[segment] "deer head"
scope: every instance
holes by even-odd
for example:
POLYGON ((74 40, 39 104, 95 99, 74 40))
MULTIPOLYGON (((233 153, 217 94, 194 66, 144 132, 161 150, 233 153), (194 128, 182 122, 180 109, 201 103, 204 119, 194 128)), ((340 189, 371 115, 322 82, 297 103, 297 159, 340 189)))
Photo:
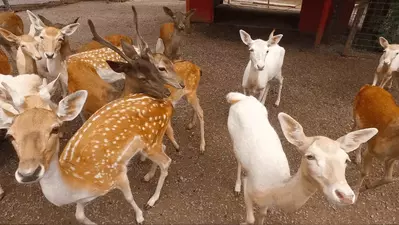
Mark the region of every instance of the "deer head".
POLYGON ((80 24, 78 23, 73 23, 63 27, 60 29, 50 26, 46 26, 41 20, 41 19, 31 12, 32 11, 27 10, 28 15, 31 22, 34 26, 35 29, 39 31, 39 45, 44 53, 44 55, 47 59, 51 59, 55 58, 60 54, 60 50, 64 42, 66 37, 72 35, 76 31, 80 24))
POLYGON ((38 42, 33 38, 35 37, 28 35, 24 35, 26 34, 19 36, 15 35, 7 30, 0 28, 0 33, 4 38, 10 42, 15 43, 22 52, 27 55, 36 60, 40 60, 42 57, 38 50, 38 42))
POLYGON ((165 13, 173 19, 174 25, 177 30, 181 31, 185 31, 186 33, 190 33, 191 31, 191 25, 190 20, 192 15, 195 13, 196 9, 192 9, 186 13, 179 12, 174 12, 169 8, 164 6, 163 9, 165 13))
MULTIPOLYGON (((389 44, 389 42, 383 37, 379 37, 379 39, 380 45, 384 48, 384 52, 381 58, 383 61, 383 63, 389 66, 391 65, 394 60, 395 59, 396 59, 399 54, 399 45, 397 44, 389 44)), ((396 69, 392 69, 393 72, 399 68, 394 68, 396 69)), ((399 65, 395 66, 398 67, 399 67, 399 65)))
POLYGON ((125 41, 121 40, 122 51, 118 48, 98 35, 95 29, 95 27, 91 20, 88 21, 90 29, 93 35, 93 40, 98 42, 118 53, 126 62, 107 61, 107 62, 111 69, 118 73, 122 72, 126 74, 125 87, 125 93, 131 92, 132 93, 143 93, 156 98, 162 98, 167 97, 170 93, 168 89, 163 85, 168 84, 176 88, 180 89, 182 88, 179 83, 177 74, 174 71, 168 72, 164 65, 164 61, 159 60, 158 67, 156 65, 157 60, 153 55, 147 44, 143 39, 138 30, 137 14, 134 6, 132 6, 137 34, 139 41, 139 46, 128 45, 125 41))
POLYGON ((307 137, 303 131, 302 127, 298 122, 288 115, 284 113, 279 113, 278 118, 285 137, 289 142, 297 147, 302 156, 302 161, 299 169, 306 179, 317 186, 322 191, 329 201, 336 204, 353 204, 355 201, 355 195, 345 179, 345 172, 347 164, 350 161, 348 153, 358 148, 360 144, 365 143, 379 132, 376 128, 363 129, 351 132, 335 140, 322 136, 307 137))
POLYGON ((64 23, 54 23, 49 20, 43 16, 39 14, 37 15, 39 18, 44 24, 45 25, 49 27, 54 27, 58 29, 61 29, 66 26, 70 24, 72 24, 77 23, 80 17, 78 17, 74 20, 72 22, 64 23))
POLYGON ((246 32, 243 30, 239 31, 241 39, 244 44, 248 46, 250 53, 250 59, 255 69, 261 71, 264 69, 267 55, 269 53, 270 47, 279 43, 279 42, 283 36, 282 34, 276 35, 274 37, 274 29, 269 36, 268 42, 261 39, 252 40, 251 36, 246 32))
POLYGON ((69 95, 60 101, 58 106, 50 103, 50 93, 54 91, 54 85, 57 79, 47 85, 46 80, 40 88, 40 94, 24 97, 20 96, 4 83, 2 84, 6 89, 1 91, 11 97, 12 101, 2 105, 0 109, 0 129, 7 129, 7 134, 13 145, 19 158, 19 163, 18 168, 15 173, 16 180, 20 183, 28 183, 37 181, 42 177, 49 166, 49 162, 54 156, 58 157, 59 141, 59 129, 63 122, 73 120, 81 112, 87 96, 87 91, 81 90, 69 95))

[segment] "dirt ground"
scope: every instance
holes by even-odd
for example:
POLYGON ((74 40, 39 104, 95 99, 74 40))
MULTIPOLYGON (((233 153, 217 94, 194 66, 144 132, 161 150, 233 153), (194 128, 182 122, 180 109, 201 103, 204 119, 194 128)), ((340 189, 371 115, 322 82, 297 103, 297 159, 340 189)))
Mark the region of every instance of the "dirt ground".
MULTIPOLYGON (((231 151, 231 145, 226 124, 229 105, 225 102, 225 95, 231 91, 240 91, 242 75, 248 59, 248 51, 239 38, 238 29, 243 28, 252 34, 253 38, 267 38, 271 29, 263 29, 214 24, 194 24, 194 32, 185 42, 183 48, 184 57, 198 64, 203 70, 200 87, 198 91, 205 116, 205 128, 207 145, 205 155, 199 155, 199 146, 200 142, 198 125, 192 132, 185 129, 191 116, 191 107, 184 103, 177 106, 173 121, 176 137, 181 147, 182 152, 178 154, 174 150, 170 142, 166 140, 168 154, 173 161, 160 198, 155 207, 145 212, 145 224, 236 224, 243 221, 245 213, 242 195, 236 198, 233 193, 236 171, 236 161, 231 151)), ((280 136, 293 173, 298 170, 300 155, 294 147, 285 140, 277 120, 277 112, 286 112, 295 118, 302 124, 307 135, 325 135, 332 138, 338 138, 350 130, 352 102, 355 95, 361 86, 371 81, 379 56, 374 54, 371 59, 357 58, 343 58, 335 52, 325 48, 311 49, 311 41, 291 31, 277 30, 285 34, 280 44, 287 50, 283 68, 284 83, 280 107, 276 108, 272 105, 276 98, 276 86, 272 86, 266 105, 269 111, 269 119, 280 136)), ((266 224, 375 224, 379 223, 390 224, 399 223, 399 183, 394 183, 361 194, 355 205, 333 209, 320 192, 312 196, 305 206, 296 212, 288 214, 273 210, 267 217, 266 224)), ((0 182, 6 192, 6 196, 0 203, 0 224, 76 224, 75 215, 75 205, 57 207, 48 202, 42 194, 38 184, 28 185, 21 185, 16 182, 14 175, 18 161, 13 149, 6 141, 0 145, 0 182)), ((100 34, 104 35, 114 33, 133 34, 132 15, 130 7, 132 2, 107 4, 100 2, 84 2, 60 7, 34 11, 61 22, 80 16, 81 28, 70 38, 74 48, 91 39, 86 19, 92 19, 100 34)), ((124 198, 120 191, 113 191, 105 196, 99 198, 86 207, 86 215, 95 222, 102 224, 130 224, 135 223, 134 211, 124 198)), ((154 47, 159 31, 159 24, 170 20, 162 11, 161 6, 166 5, 176 10, 184 10, 184 2, 173 0, 155 0, 151 1, 134 1, 139 15, 140 30, 150 45, 154 47)), ((134 197, 140 206, 144 206, 155 189, 157 178, 145 183, 142 178, 150 167, 149 161, 142 163, 135 157, 129 167, 129 176, 134 197)), ((347 180, 353 186, 360 175, 355 164, 350 164, 347 169, 347 180)), ((80 119, 67 124, 70 130, 63 142, 63 146, 80 124, 80 119)), ((376 168, 371 176, 374 180, 382 174, 382 163, 376 163, 376 168)), ((26 12, 21 12, 23 19, 28 25, 26 12)), ((393 93, 398 98, 397 86, 393 93)))

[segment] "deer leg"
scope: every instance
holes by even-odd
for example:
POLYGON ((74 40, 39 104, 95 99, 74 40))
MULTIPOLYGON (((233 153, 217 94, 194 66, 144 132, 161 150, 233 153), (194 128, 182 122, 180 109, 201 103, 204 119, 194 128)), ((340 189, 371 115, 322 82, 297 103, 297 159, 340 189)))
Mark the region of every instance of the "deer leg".
POLYGON ((385 75, 380 85, 381 88, 385 88, 384 87, 389 80, 392 79, 392 75, 385 75))
POLYGON ((361 157, 362 159, 362 154, 364 147, 366 144, 362 143, 364 144, 359 145, 361 146, 356 150, 356 155, 355 162, 357 165, 361 165, 361 160, 362 162, 361 157))
POLYGON ((84 209, 85 205, 90 201, 80 200, 82 201, 78 201, 76 207, 76 211, 75 216, 78 222, 82 223, 83 224, 94 225, 97 224, 91 221, 91 220, 87 218, 84 212, 84 209))
POLYGON ((148 155, 148 158, 158 165, 160 168, 160 175, 157 186, 155 192, 151 198, 150 198, 145 207, 147 209, 148 209, 154 206, 155 202, 159 199, 160 193, 164 183, 166 177, 167 177, 168 173, 168 169, 171 163, 171 160, 165 153, 161 148, 162 148, 162 144, 159 144, 154 147, 148 155), (158 149, 153 149, 155 148, 160 148, 158 149))
POLYGON ((263 225, 265 218, 267 214, 267 209, 269 208, 265 207, 260 207, 259 213, 260 213, 258 224, 261 225, 263 225))
POLYGON ((242 168, 240 163, 237 159, 237 174, 235 186, 235 194, 238 196, 240 194, 241 190, 241 178, 242 168))
POLYGON ((283 84, 283 81, 284 79, 281 74, 281 70, 279 74, 277 77, 278 83, 279 81, 278 95, 277 99, 275 103, 275 106, 278 107, 280 103, 281 95, 282 88, 283 84))
POLYGON ((389 86, 388 84, 388 89, 391 89, 393 85, 393 77, 391 77, 390 82, 389 86))
POLYGON ((147 182, 154 177, 154 176, 156 172, 156 170, 158 166, 157 164, 153 162, 149 171, 144 177, 144 180, 147 182))
POLYGON ((169 138, 176 150, 177 151, 181 150, 179 149, 179 145, 176 140, 174 136, 174 133, 173 128, 171 124, 171 121, 169 121, 167 126, 166 133, 167 137, 169 138))
POLYGON ((373 81, 372 86, 375 86, 377 84, 378 78, 378 74, 377 71, 374 75, 374 77, 373 81))
MULTIPOLYGON (((196 94, 197 93, 193 93, 189 95, 187 95, 187 99, 188 101, 192 106, 194 110, 194 112, 198 118, 200 122, 201 143, 200 146, 200 153, 203 154, 205 150, 205 145, 206 145, 205 141, 204 128, 204 121, 203 110, 200 105, 199 100, 196 94)), ((193 125, 195 115, 194 113, 193 119, 191 124, 193 125)), ((190 123, 189 126, 190 128, 190 123)))
POLYGON ((125 198, 132 206, 135 212, 136 220, 138 224, 141 224, 144 220, 142 211, 136 203, 133 197, 131 190, 129 181, 127 176, 126 173, 125 173, 118 182, 118 190, 119 188, 122 192, 125 198))
POLYGON ((267 97, 270 86, 268 82, 266 85, 266 86, 260 93, 258 100, 264 105, 267 97))
POLYGON ((0 187, 0 200, 2 200, 4 198, 5 194, 5 193, 1 186, 0 187))
POLYGON ((379 186, 393 182, 394 180, 392 176, 393 175, 393 171, 395 160, 396 159, 389 159, 385 161, 385 172, 384 176, 381 180, 377 181, 374 183, 370 185, 366 185, 366 189, 373 189, 379 186))
POLYGON ((363 154, 363 161, 361 169, 361 176, 357 186, 358 190, 358 193, 364 191, 364 190, 362 187, 362 185, 365 179, 369 174, 372 167, 373 156, 369 153, 369 149, 366 149, 363 154))
POLYGON ((244 199, 246 210, 246 222, 242 223, 241 224, 241 225, 254 224, 255 220, 253 207, 253 203, 251 198, 250 197, 248 192, 249 192, 247 185, 247 177, 244 177, 242 181, 243 181, 243 185, 244 199))

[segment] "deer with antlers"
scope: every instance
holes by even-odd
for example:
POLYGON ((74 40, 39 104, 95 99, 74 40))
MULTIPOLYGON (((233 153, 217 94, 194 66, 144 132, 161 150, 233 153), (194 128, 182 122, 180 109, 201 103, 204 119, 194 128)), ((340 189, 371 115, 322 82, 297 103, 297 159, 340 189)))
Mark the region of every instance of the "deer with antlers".
MULTIPOLYGON (((30 141, 15 134, 16 129, 27 121, 25 116, 19 116, 8 120, 13 122, 9 125, 8 133, 13 137, 13 144, 20 159, 19 166, 15 174, 16 180, 21 183, 39 182, 45 196, 49 201, 58 206, 73 203, 77 204, 75 216, 79 222, 86 224, 94 224, 85 216, 84 206, 89 202, 100 196, 104 195, 115 188, 122 191, 126 199, 132 206, 136 214, 136 221, 141 224, 144 219, 141 210, 133 199, 127 174, 127 164, 135 154, 140 153, 151 159, 154 164, 144 178, 148 182, 154 175, 158 165, 162 171, 154 194, 147 203, 147 207, 152 207, 159 198, 168 170, 171 160, 165 153, 165 146, 161 143, 173 111, 173 105, 166 97, 171 92, 164 86, 168 84, 179 88, 178 81, 164 77, 153 64, 151 51, 140 35, 139 54, 134 47, 122 42, 122 51, 96 34, 93 23, 89 19, 89 25, 94 35, 94 39, 117 52, 126 62, 106 61, 111 67, 118 71, 124 71, 126 76, 137 82, 140 93, 131 94, 108 103, 92 115, 75 134, 70 140, 58 159, 59 139, 43 138, 52 142, 30 145, 30 141)), ((40 121, 43 126, 40 130, 48 131, 47 136, 51 135, 54 129, 59 127, 62 121, 74 119, 82 109, 87 96, 87 91, 79 91, 71 94, 69 99, 60 101, 57 111, 33 109, 31 113, 47 117, 46 121, 40 121)), ((136 17, 135 6, 131 6, 136 17)), ((39 134, 34 133, 36 138, 40 138, 39 134)), ((32 128, 26 130, 33 132, 32 128)))

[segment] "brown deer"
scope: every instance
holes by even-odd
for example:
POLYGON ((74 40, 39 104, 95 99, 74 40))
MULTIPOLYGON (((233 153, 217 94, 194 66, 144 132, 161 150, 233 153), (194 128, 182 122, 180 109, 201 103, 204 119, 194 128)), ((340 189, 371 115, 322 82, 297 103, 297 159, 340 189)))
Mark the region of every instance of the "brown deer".
MULTIPOLYGON (((169 86, 168 87, 171 92, 170 100, 175 104, 184 96, 186 96, 187 100, 193 108, 194 111, 191 122, 187 126, 188 129, 192 129, 195 125, 198 117, 200 122, 201 142, 200 149, 200 153, 204 153, 205 149, 204 118, 202 107, 200 105, 199 100, 197 95, 197 91, 202 73, 201 69, 198 66, 191 62, 186 60, 174 60, 173 63, 176 73, 184 83, 184 89, 177 89, 173 87, 169 86)), ((160 54, 164 54, 165 48, 162 39, 158 39, 156 46, 156 52, 160 54)))
POLYGON ((4 51, 0 49, 0 74, 10 74, 12 73, 12 69, 10 63, 9 64, 9 59, 7 55, 4 51))
POLYGON ((374 188, 397 180, 397 178, 393 178, 392 175, 394 167, 394 162, 399 159, 399 151, 397 147, 399 143, 398 135, 399 133, 399 108, 395 102, 395 100, 389 92, 378 86, 364 85, 356 95, 353 107, 353 115, 355 123, 353 129, 360 129, 374 127, 378 129, 379 133, 367 143, 367 147, 363 154, 363 160, 361 160, 361 149, 358 149, 356 161, 358 163, 362 163, 361 168, 361 176, 357 186, 361 191, 374 188), (383 178, 373 183, 367 185, 363 188, 361 187, 365 179, 368 175, 372 167, 372 162, 374 158, 385 161, 385 173, 383 178))
POLYGON ((37 74, 36 60, 40 60, 43 58, 37 48, 38 46, 38 41, 30 34, 16 35, 4 29, 0 28, 0 35, 8 41, 14 43, 18 46, 17 50, 16 59, 18 74, 37 74))
POLYGON ((80 24, 78 23, 73 23, 65 26, 60 29, 52 26, 47 26, 42 22, 40 18, 31 12, 32 11, 27 10, 27 13, 32 24, 37 31, 39 31, 39 35, 36 37, 39 41, 39 50, 42 54, 43 58, 37 62, 37 67, 39 74, 44 76, 51 81, 61 73, 64 75, 60 78, 63 96, 66 96, 67 90, 66 91, 67 78, 63 72, 63 68, 62 63, 66 58, 70 52, 70 48, 68 44, 68 36, 72 35, 76 31, 80 24))
MULTIPOLYGON (((126 199, 132 206, 136 214, 136 221, 141 224, 144 220, 142 212, 134 200, 131 191, 126 167, 131 158, 138 153, 144 154, 154 162, 149 173, 143 178, 148 181, 153 177, 157 164, 162 171, 154 194, 147 203, 147 207, 152 207, 159 198, 168 170, 171 160, 166 154, 162 140, 173 112, 173 107, 170 101, 165 98, 169 92, 165 85, 179 86, 177 82, 170 79, 165 79, 151 62, 152 55, 148 46, 141 38, 140 53, 136 52, 134 48, 122 41, 122 51, 94 33, 95 40, 116 51, 127 62, 119 62, 107 61, 111 67, 118 71, 124 71, 127 77, 135 78, 141 85, 135 87, 140 89, 141 94, 131 94, 108 103, 91 116, 68 142, 63 152, 58 158, 59 142, 55 139, 42 138, 51 142, 41 144, 16 136, 13 132, 22 126, 26 128, 34 125, 25 123, 26 118, 21 115, 13 119, 9 129, 9 134, 13 136, 13 144, 20 159, 19 166, 15 174, 16 180, 21 183, 39 182, 45 196, 49 201, 58 206, 73 203, 77 204, 75 216, 80 223, 93 224, 85 215, 84 210, 85 205, 96 198, 104 195, 114 189, 121 189, 126 199)), ((72 94, 73 98, 60 101, 57 111, 33 109, 30 113, 35 114, 40 118, 47 117, 39 124, 43 124, 41 130, 48 131, 47 136, 56 131, 62 121, 74 119, 82 108, 87 96, 87 91, 79 91, 72 94)), ((40 138, 40 135, 34 132, 35 139, 40 138)), ((92 32, 94 27, 93 23, 89 21, 92 32)), ((27 131, 32 131, 29 127, 27 131)))
MULTIPOLYGON (((8 12, 0 12, 0 27, 7 30, 15 35, 19 36, 24 34, 24 25, 22 20, 16 13, 11 11, 6 11, 8 12)), ((15 47, 14 44, 8 41, 2 37, 0 37, 0 44, 4 49, 4 53, 7 54, 7 58, 12 60, 11 61, 11 66, 13 71, 16 72, 17 70, 17 66, 14 59, 12 47, 15 47)), ((9 74, 11 73, 7 73, 5 74, 9 74)))
POLYGON ((165 46, 165 55, 169 58, 173 60, 181 58, 181 53, 180 49, 182 33, 191 33, 191 27, 190 20, 191 16, 195 13, 196 9, 192 9, 186 13, 178 12, 174 12, 169 8, 164 6, 163 9, 165 13, 173 19, 173 23, 166 23, 161 25, 160 32, 160 38, 163 42, 165 46))

